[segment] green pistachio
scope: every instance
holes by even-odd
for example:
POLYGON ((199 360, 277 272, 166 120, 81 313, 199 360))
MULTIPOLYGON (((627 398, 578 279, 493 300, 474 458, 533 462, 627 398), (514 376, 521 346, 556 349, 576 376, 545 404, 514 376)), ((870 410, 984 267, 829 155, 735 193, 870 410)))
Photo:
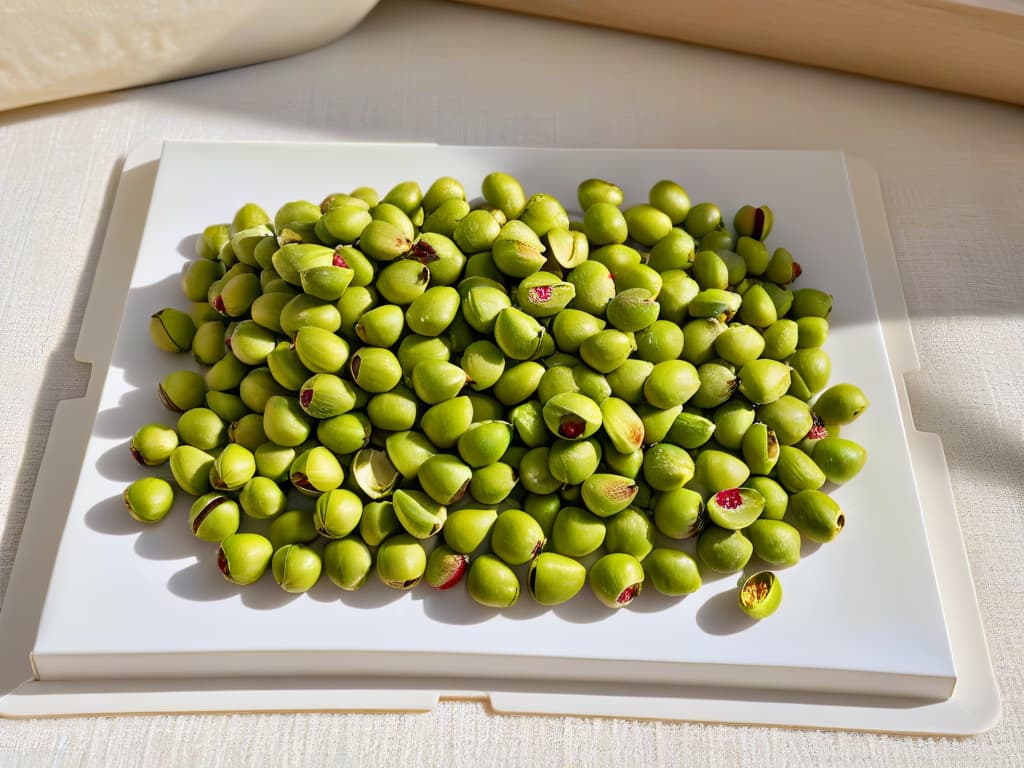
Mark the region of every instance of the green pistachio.
POLYGON ((694 365, 700 365, 708 362, 715 358, 716 354, 714 346, 718 336, 725 331, 727 326, 717 318, 711 317, 691 320, 682 326, 685 341, 681 358, 694 365))
POLYGON ((320 535, 330 539, 339 539, 349 535, 359 524, 363 509, 363 504, 356 494, 345 489, 335 488, 320 495, 316 502, 313 517, 314 526, 320 535))
MULTIPOLYGON (((283 332, 290 337, 295 337, 300 329, 307 326, 314 326, 333 333, 341 327, 342 320, 339 308, 331 303, 306 294, 299 294, 288 301, 282 309, 280 316, 280 324, 283 332)), ((348 290, 339 302, 339 306, 350 294, 356 295, 354 290, 348 290)))
POLYGON ((193 496, 199 496, 211 490, 210 479, 210 471, 213 465, 214 457, 196 447, 185 445, 179 445, 172 453, 169 460, 169 464, 172 475, 180 488, 187 493, 193 496))
POLYGON ((632 503, 638 492, 638 487, 634 480, 616 475, 604 473, 596 473, 587 478, 582 485, 582 499, 586 507, 595 514, 602 517, 609 517, 626 508, 632 503))
POLYGON ((668 443, 660 443, 653 446, 645 452, 643 467, 644 478, 651 488, 660 491, 669 491, 678 489, 687 484, 693 477, 695 470, 694 463, 690 456, 685 449, 668 443))
POLYGON ((150 335, 155 345, 162 350, 170 352, 181 352, 191 349, 196 330, 196 326, 191 317, 183 311, 172 308, 165 308, 152 315, 149 326, 150 335))
POLYGON ((572 557, 585 557, 598 549, 603 544, 606 534, 606 522, 599 517, 580 507, 566 506, 559 510, 553 522, 551 534, 551 549, 560 554, 572 557))
POLYGON ((354 536, 343 539, 329 541, 324 548, 322 556, 322 567, 331 582, 345 591, 355 591, 364 585, 373 567, 373 558, 368 546, 354 536))
POLYGON ((711 449, 700 451, 695 460, 695 472, 694 476, 697 482, 710 493, 732 488, 742 487, 750 474, 749 469, 743 461, 729 453, 711 449))
POLYGON ((836 424, 843 425, 851 423, 858 418, 869 405, 868 399, 861 389, 854 384, 842 383, 833 386, 822 393, 814 404, 814 412, 823 419, 826 424, 836 424))
POLYGON ((588 477, 596 471, 602 458, 602 451, 599 443, 595 439, 577 440, 568 440, 559 438, 550 446, 548 459, 550 472, 556 479, 565 484, 572 485, 580 485, 588 477))
POLYGON ((595 595, 606 607, 617 609, 629 604, 639 595, 645 577, 642 565, 631 555, 624 553, 610 553, 600 558, 591 568, 588 574, 588 580, 595 595))
POLYGON ((274 547, 275 551, 286 544, 309 544, 315 541, 319 535, 314 525, 313 512, 307 510, 292 509, 283 512, 275 517, 270 524, 268 530, 268 537, 274 547))
POLYGON ((543 418, 550 431, 557 436, 570 440, 577 440, 590 437, 602 426, 602 410, 592 399, 578 393, 565 393, 552 397, 543 407, 543 418))
POLYGON ((202 376, 193 371, 185 370, 172 372, 163 378, 158 388, 158 395, 163 405, 169 410, 181 413, 194 408, 200 407, 203 403, 206 390, 206 385, 202 376))
POLYGON ((394 492, 393 501, 395 514, 407 533, 419 539, 425 539, 441 531, 447 519, 447 508, 433 500, 424 492, 412 490, 399 490, 394 492))
POLYGON ((154 423, 145 425, 137 431, 130 442, 129 449, 132 456, 136 461, 145 466, 155 466, 165 463, 179 443, 179 434, 169 426, 154 423))
POLYGON ((174 500, 174 494, 173 489, 167 481, 160 478, 146 477, 135 481, 129 485, 123 493, 123 501, 130 516, 141 523, 155 523, 163 519, 171 510, 174 500))
POLYGON ((394 511, 393 502, 380 500, 370 502, 364 505, 358 528, 360 536, 364 542, 370 546, 377 546, 391 535, 403 531, 402 527, 394 511))
POLYGON ((561 487, 562 483, 551 474, 549 467, 549 448, 544 445, 531 449, 524 454, 519 463, 519 473, 521 486, 528 492, 542 494, 553 493, 561 487))
POLYGON ((584 312, 595 317, 600 317, 604 316, 608 303, 616 296, 616 286, 611 271, 602 263, 595 261, 585 261, 570 272, 566 279, 575 287, 575 295, 569 304, 570 308, 584 312))
POLYGON ((782 591, 781 583, 773 572, 763 571, 746 578, 740 590, 739 597, 740 608, 750 617, 756 619, 763 619, 775 612, 781 603, 782 591))
POLYGON ((404 431, 389 435, 386 439, 386 450, 389 459, 403 477, 410 478, 415 478, 420 468, 425 461, 436 453, 436 449, 426 435, 418 432, 404 431))
POLYGON ((425 266, 414 260, 402 260, 391 263, 382 270, 377 278, 376 287, 382 297, 393 304, 404 306, 411 304, 414 300, 425 292, 430 281, 431 271, 425 266))
POLYGON ((309 438, 313 425, 313 421, 303 410, 297 398, 281 396, 274 396, 268 399, 264 413, 264 430, 268 439, 281 446, 294 447, 301 445, 309 438))
POLYGON ((378 576, 385 585, 395 589, 405 590, 415 587, 421 580, 426 570, 427 556, 422 546, 411 535, 399 534, 384 541, 378 549, 376 567, 378 576))
POLYGON ((696 553, 701 562, 713 571, 725 573, 732 573, 741 571, 749 561, 753 553, 753 546, 740 530, 728 530, 710 524, 697 538, 696 553))
POLYGON ((696 536, 703 530, 707 518, 701 494, 686 488, 679 488, 657 495, 654 501, 654 522, 657 529, 664 535, 673 539, 684 539, 696 536))
POLYGON ((467 591, 474 600, 484 606, 498 608, 510 607, 517 602, 520 591, 518 578, 512 569, 495 556, 485 554, 473 560, 469 567, 467 579, 467 591))
POLYGON ((780 445, 794 445, 804 437, 809 432, 813 425, 813 417, 809 406, 804 402, 790 395, 785 395, 780 398, 766 405, 758 406, 757 411, 757 419, 772 428, 780 445))
POLYGON ((472 422, 472 403, 468 397, 459 396, 432 406, 424 412, 419 425, 437 448, 446 449, 453 447, 472 422))
POLYGON ((218 543, 229 536, 237 532, 240 520, 239 506, 232 498, 219 492, 212 492, 199 497, 191 505, 189 520, 190 527, 194 535, 201 540, 218 543))
POLYGON ((666 438, 671 443, 691 450, 701 447, 709 441, 714 433, 715 425, 713 421, 698 413, 683 411, 676 416, 666 438))
POLYGON ((591 178, 580 182, 577 189, 577 195, 581 210, 585 211, 596 203, 601 202, 617 206, 621 205, 624 199, 623 190, 613 183, 597 178, 591 178))
POLYGON ((227 537, 221 542, 217 557, 218 565, 222 573, 227 580, 240 585, 247 585, 258 581, 266 571, 271 562, 273 551, 270 541, 262 535, 253 533, 236 533, 227 537))
POLYGON ((676 597, 694 593, 700 588, 702 581, 696 560, 689 553, 669 548, 654 548, 643 562, 643 567, 646 578, 657 591, 665 595, 676 597))

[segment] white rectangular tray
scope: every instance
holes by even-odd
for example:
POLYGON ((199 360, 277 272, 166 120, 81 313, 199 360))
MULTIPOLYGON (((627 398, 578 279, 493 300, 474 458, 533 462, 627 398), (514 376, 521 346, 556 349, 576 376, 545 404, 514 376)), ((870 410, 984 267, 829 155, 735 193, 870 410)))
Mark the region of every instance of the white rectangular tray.
MULTIPOLYGON (((234 144, 168 143, 153 186, 154 154, 136 153, 126 169, 79 344, 79 357, 96 365, 87 396, 71 419, 59 413, 33 503, 56 490, 43 483, 55 449, 63 452, 67 518, 31 657, 36 678, 0 703, 8 715, 114 710, 422 708, 441 695, 488 695, 496 708, 921 731, 973 732, 994 723, 998 705, 939 445, 913 429, 901 375, 917 366, 875 180, 836 153, 497 149, 398 145, 234 144), (778 614, 756 625, 740 620, 734 605, 735 577, 708 580, 698 594, 673 602, 648 591, 631 608, 609 614, 586 594, 555 610, 541 610, 526 599, 509 612, 484 611, 462 594, 432 594, 423 587, 401 596, 373 583, 355 595, 343 595, 326 581, 298 599, 283 594, 269 578, 243 591, 223 581, 213 565, 213 547, 194 540, 181 520, 184 503, 161 525, 142 531, 122 513, 118 494, 140 471, 127 459, 126 442, 139 423, 166 419, 153 393, 162 374, 192 362, 154 351, 144 327, 152 310, 183 303, 177 279, 188 237, 251 199, 272 211, 281 203, 370 183, 382 189, 411 176, 425 183, 444 173, 462 178, 471 188, 496 167, 517 174, 531 191, 545 190, 571 202, 577 181, 593 174, 618 180, 630 200, 640 200, 657 177, 678 178, 697 199, 714 199, 730 212, 746 201, 771 203, 778 223, 770 242, 788 246, 805 267, 801 284, 826 287, 837 297, 828 347, 834 360, 833 381, 857 381, 873 404, 848 433, 868 446, 871 458, 861 477, 835 492, 849 519, 842 535, 782 574, 787 596, 778 614), (965 625, 972 654, 964 658, 956 637, 965 625), (73 496, 66 483, 76 465, 83 469, 73 496), (153 197, 141 239, 138 233, 150 188, 153 197), (943 545, 942 567, 937 574, 931 556, 943 545), (970 701, 969 717, 957 708, 970 701)), ((22 587, 26 547, 46 537, 27 526, 9 595, 22 587)), ((12 631, 9 604, 0 618, 0 637, 12 631)))

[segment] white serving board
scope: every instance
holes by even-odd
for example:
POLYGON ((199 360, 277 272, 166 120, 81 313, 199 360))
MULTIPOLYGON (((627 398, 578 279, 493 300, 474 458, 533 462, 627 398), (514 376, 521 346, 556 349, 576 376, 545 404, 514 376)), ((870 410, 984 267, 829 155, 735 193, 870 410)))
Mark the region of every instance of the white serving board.
MULTIPOLYGON (((925 725, 883 720, 866 725, 834 716, 854 701, 854 712, 870 711, 862 696, 904 713, 930 711, 956 701, 963 691, 963 657, 954 657, 929 547, 931 504, 922 504, 913 477, 937 470, 949 496, 940 452, 913 430, 900 375, 917 366, 897 282, 869 272, 844 157, 837 153, 497 149, 398 145, 233 144, 165 143, 134 271, 118 292, 96 287, 79 354, 97 365, 90 391, 99 401, 31 655, 38 682, 33 705, 16 694, 5 700, 9 714, 32 714, 51 695, 86 711, 112 696, 128 709, 232 709, 234 689, 273 689, 275 706, 247 693, 244 708, 420 708, 443 694, 489 695, 495 708, 789 723, 824 705, 832 717, 807 723, 928 731, 925 725), (482 609, 462 594, 394 593, 376 584, 349 596, 325 581, 306 596, 288 597, 269 579, 243 590, 225 582, 214 567, 214 546, 193 540, 182 520, 184 503, 163 524, 144 530, 124 516, 118 499, 125 484, 141 474, 124 450, 132 431, 144 421, 167 419, 152 391, 162 374, 192 361, 156 352, 145 333, 149 313, 165 305, 184 305, 176 277, 184 260, 178 243, 252 199, 272 210, 289 199, 310 198, 368 183, 382 190, 408 177, 426 184, 442 173, 462 178, 471 192, 482 176, 498 167, 518 175, 530 191, 548 191, 569 202, 580 179, 594 175, 614 179, 637 202, 658 177, 678 178, 696 199, 713 199, 729 212, 747 201, 771 203, 778 223, 769 243, 789 247, 805 267, 801 285, 826 287, 837 296, 828 348, 834 360, 833 381, 857 381, 873 405, 847 433, 869 447, 871 461, 855 482, 835 492, 849 520, 841 536, 782 574, 786 591, 783 608, 767 622, 742 621, 733 603, 736 577, 709 578, 699 593, 676 602, 647 591, 632 607, 610 614, 586 594, 555 610, 540 609, 527 599, 503 613, 482 609), (717 710, 715 704, 737 701, 780 706, 717 710), (318 693, 286 705, 281 689, 318 693), (686 701, 704 701, 697 715, 684 712, 686 701), (124 310, 112 351, 109 338, 124 310), (143 692, 163 691, 158 704, 143 692)), ((130 270, 132 254, 114 254, 109 237, 102 257, 130 270)), ((946 723, 937 730, 982 729, 946 723)), ((97 278, 118 273, 103 263, 97 278)), ((138 162, 127 176, 152 167, 138 162)), ((953 511, 953 546, 960 543, 953 511)))

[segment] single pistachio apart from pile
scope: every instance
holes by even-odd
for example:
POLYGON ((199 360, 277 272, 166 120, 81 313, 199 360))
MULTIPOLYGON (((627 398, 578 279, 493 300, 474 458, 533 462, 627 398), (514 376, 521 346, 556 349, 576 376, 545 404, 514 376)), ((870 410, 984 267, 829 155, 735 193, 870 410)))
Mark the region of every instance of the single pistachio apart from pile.
MULTIPOLYGON (((775 215, 767 205, 753 203, 727 213, 668 178, 653 182, 645 200, 631 201, 614 181, 590 177, 577 186, 573 219, 560 199, 498 170, 483 178, 477 199, 455 177, 333 192, 320 201, 288 200, 271 215, 254 202, 242 206, 229 223, 211 224, 196 238, 196 257, 180 271, 186 309, 162 307, 146 320, 155 348, 173 354, 191 351, 196 368, 171 371, 156 386, 160 403, 175 414, 176 424, 145 423, 132 437, 128 451, 144 467, 167 465, 170 479, 142 477, 124 491, 130 515, 149 524, 170 515, 177 489, 192 497, 187 523, 196 539, 217 544, 219 570, 233 583, 252 584, 269 569, 284 591, 301 594, 317 584, 321 575, 343 592, 362 588, 373 572, 388 587, 409 590, 423 580, 439 591, 462 589, 481 606, 500 610, 517 604, 523 584, 538 605, 555 606, 575 598, 588 583, 594 599, 614 610, 637 599, 645 580, 660 594, 678 598, 701 590, 702 574, 744 571, 752 557, 777 568, 797 566, 803 541, 831 542, 845 526, 846 514, 824 488, 854 481, 866 464, 867 450, 845 431, 869 407, 868 395, 852 382, 831 383, 830 322, 836 298, 824 288, 795 283, 804 271, 792 252, 771 242, 775 215)), ((756 619, 774 612, 782 595, 778 577, 768 571, 749 577, 740 590, 739 608, 756 619)))

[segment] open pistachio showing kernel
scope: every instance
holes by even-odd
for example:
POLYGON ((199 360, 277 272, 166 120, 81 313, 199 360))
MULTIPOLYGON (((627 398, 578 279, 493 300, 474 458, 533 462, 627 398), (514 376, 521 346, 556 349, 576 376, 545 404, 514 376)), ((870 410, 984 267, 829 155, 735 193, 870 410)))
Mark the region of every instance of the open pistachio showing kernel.
POLYGON ((466 554, 457 552, 445 545, 439 545, 433 549, 428 557, 425 573, 425 580, 430 586, 440 590, 447 590, 457 585, 462 579, 468 568, 469 558, 466 554))
POLYGON ((782 595, 781 583, 776 575, 769 571, 762 571, 751 576, 744 581, 739 594, 739 604, 744 613, 755 619, 763 619, 775 612, 781 603, 782 595))
POLYGON ((551 397, 543 407, 543 418, 550 431, 559 437, 569 440, 577 440, 587 438, 595 434, 602 424, 602 410, 592 399, 577 393, 565 393, 551 397))
POLYGON ((556 275, 543 271, 538 271, 524 278, 519 284, 517 292, 519 307, 526 313, 535 317, 550 317, 556 315, 568 305, 575 295, 575 288, 573 284, 559 279, 556 275))
POLYGON ((315 497, 339 487, 344 479, 344 471, 337 458, 324 446, 315 446, 299 454, 290 468, 289 479, 293 486, 302 494, 315 497))
POLYGON ((610 553, 600 558, 591 568, 588 575, 588 580, 595 596, 608 608, 621 608, 633 601, 640 593, 645 576, 641 563, 629 554, 623 553, 610 553))

